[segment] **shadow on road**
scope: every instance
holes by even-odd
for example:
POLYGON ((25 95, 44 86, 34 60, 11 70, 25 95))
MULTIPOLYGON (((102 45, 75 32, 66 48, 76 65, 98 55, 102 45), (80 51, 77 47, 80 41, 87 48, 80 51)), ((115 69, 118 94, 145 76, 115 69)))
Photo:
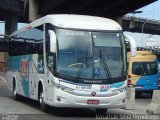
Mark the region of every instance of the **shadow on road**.
MULTIPOLYGON (((94 109, 78 108, 53 108, 55 107, 48 106, 48 110, 47 113, 54 116, 60 117, 64 116, 62 117, 88 117, 95 118, 96 114, 95 110, 94 109)), ((40 111, 40 107, 39 102, 38 102, 34 100, 29 99, 24 97, 20 97, 22 98, 18 101, 29 106, 33 107, 38 110, 40 111)))

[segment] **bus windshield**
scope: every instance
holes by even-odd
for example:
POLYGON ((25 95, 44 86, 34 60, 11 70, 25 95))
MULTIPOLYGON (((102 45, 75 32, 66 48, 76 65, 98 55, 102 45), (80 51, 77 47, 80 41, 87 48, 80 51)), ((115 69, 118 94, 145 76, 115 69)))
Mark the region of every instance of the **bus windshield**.
POLYGON ((60 29, 56 29, 58 50, 57 49, 56 69, 57 73, 59 73, 64 76, 72 77, 78 80, 78 79, 93 80, 106 81, 110 82, 115 79, 126 75, 126 67, 124 45, 123 34, 120 32, 104 32, 98 31, 100 32, 84 31, 72 30, 60 29))
POLYGON ((132 73, 138 75, 152 75, 157 74, 158 70, 157 72, 157 66, 155 62, 134 62, 132 68, 132 73))

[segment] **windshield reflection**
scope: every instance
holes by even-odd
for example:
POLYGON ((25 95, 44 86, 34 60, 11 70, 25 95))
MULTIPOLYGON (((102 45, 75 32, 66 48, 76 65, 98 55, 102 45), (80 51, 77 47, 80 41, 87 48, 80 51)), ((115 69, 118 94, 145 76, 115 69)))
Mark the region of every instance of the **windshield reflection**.
POLYGON ((103 80, 120 77, 126 73, 125 56, 123 45, 123 35, 120 33, 112 33, 98 32, 80 31, 72 30, 58 29, 56 30, 58 42, 57 59, 56 69, 57 72, 67 76, 75 77, 77 79, 81 78, 82 79, 92 79, 103 80), (101 62, 102 56, 103 58, 103 62, 101 62))

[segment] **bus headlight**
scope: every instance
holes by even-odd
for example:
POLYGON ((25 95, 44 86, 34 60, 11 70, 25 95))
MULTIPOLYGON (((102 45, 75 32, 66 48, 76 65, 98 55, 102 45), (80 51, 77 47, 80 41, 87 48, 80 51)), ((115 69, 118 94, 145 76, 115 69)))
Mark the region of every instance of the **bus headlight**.
POLYGON ((125 92, 127 87, 125 86, 120 88, 119 88, 112 91, 114 94, 119 94, 125 92))
POLYGON ((73 93, 72 92, 74 89, 69 88, 56 83, 53 81, 52 82, 53 86, 56 87, 56 88, 69 93, 73 93))

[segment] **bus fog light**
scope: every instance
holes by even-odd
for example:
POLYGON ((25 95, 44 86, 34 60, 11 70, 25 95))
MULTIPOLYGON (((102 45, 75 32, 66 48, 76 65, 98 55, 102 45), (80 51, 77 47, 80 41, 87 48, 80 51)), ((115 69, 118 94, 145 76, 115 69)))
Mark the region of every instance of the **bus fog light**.
POLYGON ((124 100, 123 98, 122 103, 125 103, 125 99, 124 100))
POLYGON ((57 97, 57 101, 60 102, 61 100, 61 98, 57 97))

